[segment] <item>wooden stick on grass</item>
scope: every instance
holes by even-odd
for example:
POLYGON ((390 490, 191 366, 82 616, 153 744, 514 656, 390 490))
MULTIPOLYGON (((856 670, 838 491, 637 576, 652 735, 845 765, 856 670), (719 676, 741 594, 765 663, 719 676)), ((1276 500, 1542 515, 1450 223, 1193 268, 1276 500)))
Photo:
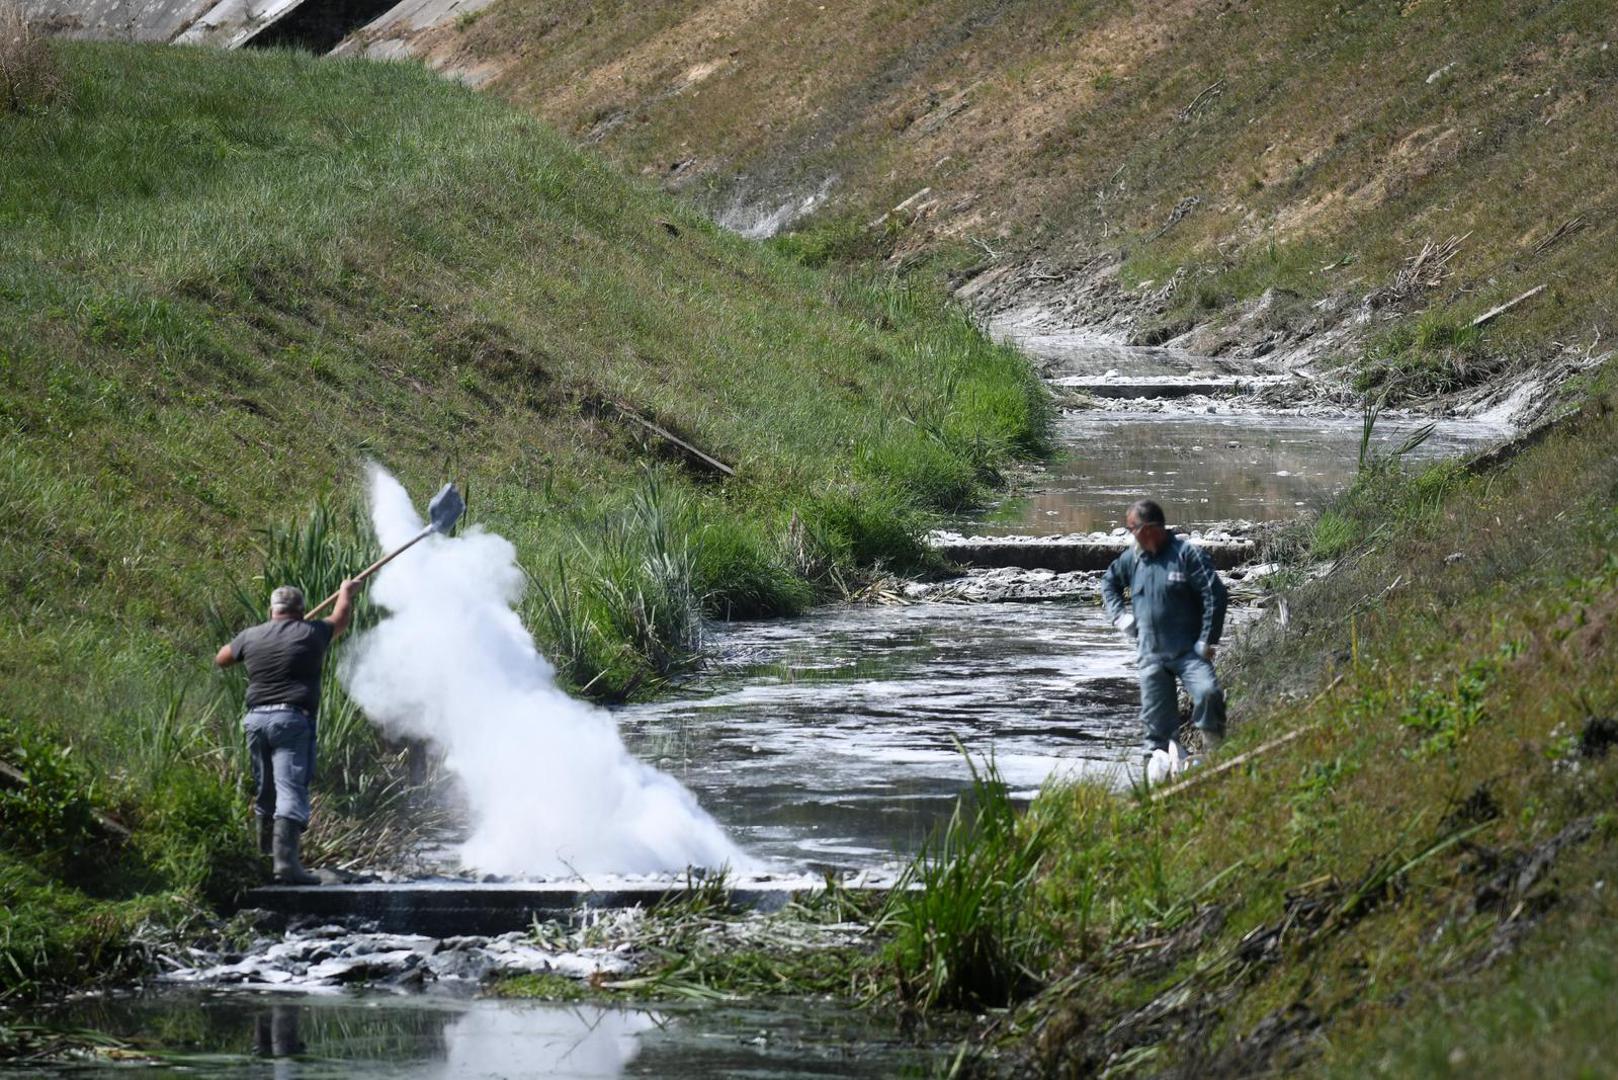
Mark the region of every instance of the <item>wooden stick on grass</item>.
MULTIPOLYGON (((1294 730, 1210 768, 1194 770, 1177 783, 1158 788, 1151 796, 1154 801, 1185 790, 1236 768, 1259 756, 1289 743, 1302 735, 1319 727, 1322 723, 1317 721, 1294 730)), ((1312 699, 1305 708, 1312 707, 1339 685, 1347 673, 1341 673, 1312 699)))

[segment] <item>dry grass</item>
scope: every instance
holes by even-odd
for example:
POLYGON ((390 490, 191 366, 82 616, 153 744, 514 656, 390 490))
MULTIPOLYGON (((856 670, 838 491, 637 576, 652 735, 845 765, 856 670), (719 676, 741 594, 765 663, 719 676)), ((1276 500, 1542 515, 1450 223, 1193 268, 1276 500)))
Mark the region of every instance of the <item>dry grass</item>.
POLYGON ((11 3, 0 3, 0 113, 21 113, 42 109, 57 98, 62 89, 62 77, 49 45, 43 36, 29 24, 20 8, 11 3))
POLYGON ((1095 0, 761 5, 740 0, 689 0, 657 6, 505 1, 468 27, 443 27, 416 44, 435 61, 498 74, 486 86, 597 146, 631 171, 662 179, 714 210, 783 203, 836 176, 827 213, 864 223, 925 186, 932 193, 888 227, 899 255, 936 251, 955 266, 1041 254, 1059 262, 1123 256, 1125 285, 1180 277, 1163 324, 1216 324, 1236 305, 1274 287, 1302 296, 1295 324, 1307 323, 1317 296, 1361 297, 1394 280, 1427 240, 1467 239, 1420 291, 1381 314, 1437 313, 1458 320, 1545 281, 1550 295, 1488 328, 1484 350, 1497 357, 1539 356, 1563 343, 1610 339, 1618 323, 1611 296, 1618 182, 1609 166, 1618 105, 1618 49, 1609 43, 1610 5, 1594 0, 1547 5, 1515 0, 1470 4, 1223 3, 1099 4, 1095 0))

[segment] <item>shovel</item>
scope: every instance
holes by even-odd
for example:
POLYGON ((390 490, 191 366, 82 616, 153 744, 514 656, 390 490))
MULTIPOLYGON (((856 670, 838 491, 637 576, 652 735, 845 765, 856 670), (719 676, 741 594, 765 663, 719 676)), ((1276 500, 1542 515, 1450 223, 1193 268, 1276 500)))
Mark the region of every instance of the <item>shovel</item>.
MULTIPOLYGON (((428 506, 429 524, 413 538, 360 572, 355 578, 355 582, 363 582, 376 571, 414 545, 433 533, 448 534, 465 509, 464 500, 454 483, 447 483, 432 499, 428 506)), ((339 589, 306 614, 305 619, 311 619, 336 601, 341 593, 339 589)))

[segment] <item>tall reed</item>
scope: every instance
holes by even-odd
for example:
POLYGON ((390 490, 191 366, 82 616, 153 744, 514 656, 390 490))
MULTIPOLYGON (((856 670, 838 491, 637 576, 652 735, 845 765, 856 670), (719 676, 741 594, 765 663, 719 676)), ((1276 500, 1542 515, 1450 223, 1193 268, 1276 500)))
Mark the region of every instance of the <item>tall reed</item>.
POLYGON ((887 957, 897 974, 900 993, 920 1007, 988 1007, 1008 1004, 1042 979, 1039 963, 1041 941, 1026 907, 1048 843, 1046 825, 1020 817, 991 757, 980 769, 962 750, 973 780, 969 798, 960 799, 947 826, 926 844, 896 885, 877 923, 894 934, 887 957))
POLYGON ((46 39, 29 23, 19 5, 0 2, 0 114, 28 112, 45 107, 61 94, 63 83, 61 73, 46 39))

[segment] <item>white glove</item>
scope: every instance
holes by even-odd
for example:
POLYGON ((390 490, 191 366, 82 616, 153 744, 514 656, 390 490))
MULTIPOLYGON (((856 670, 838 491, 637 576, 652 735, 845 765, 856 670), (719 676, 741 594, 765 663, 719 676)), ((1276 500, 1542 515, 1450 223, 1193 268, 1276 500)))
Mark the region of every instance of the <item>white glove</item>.
POLYGON ((1126 612, 1115 619, 1113 624, 1119 631, 1128 636, 1133 636, 1135 631, 1136 623, 1136 618, 1132 613, 1126 612))
POLYGON ((1195 643, 1193 651, 1197 656, 1206 660, 1211 661, 1213 657, 1213 647, 1209 645, 1204 641, 1199 641, 1195 643))

